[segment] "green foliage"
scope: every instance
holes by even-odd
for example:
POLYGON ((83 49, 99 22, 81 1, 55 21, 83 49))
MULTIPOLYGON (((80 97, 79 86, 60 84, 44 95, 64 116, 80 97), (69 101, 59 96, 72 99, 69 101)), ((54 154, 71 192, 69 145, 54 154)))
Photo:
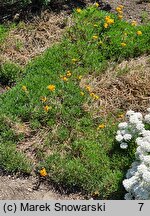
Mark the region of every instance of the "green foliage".
MULTIPOLYGON (((39 163, 37 166, 44 165, 49 173, 49 178, 55 182, 71 188, 76 188, 90 194, 98 190, 100 199, 118 199, 123 198, 124 191, 121 184, 126 172, 134 158, 134 152, 135 148, 134 143, 131 143, 129 150, 122 150, 114 140, 118 122, 114 119, 110 117, 105 121, 100 115, 98 119, 93 120, 91 113, 88 113, 84 108, 85 103, 91 105, 94 99, 90 97, 88 92, 80 85, 79 75, 83 76, 94 73, 99 74, 107 67, 108 61, 116 61, 140 55, 143 53, 149 53, 150 47, 150 37, 149 39, 150 24, 135 27, 125 21, 121 21, 114 15, 104 11, 100 11, 94 7, 74 13, 74 24, 66 33, 61 43, 54 46, 47 50, 42 56, 37 58, 26 67, 23 80, 19 82, 11 89, 0 96, 0 116, 4 114, 9 117, 18 118, 22 121, 30 122, 30 127, 35 128, 41 127, 47 129, 47 136, 40 146, 37 147, 39 163), (110 16, 115 22, 107 28, 104 28, 105 16, 110 16), (54 84, 56 90, 50 91, 47 87, 54 84), (98 125, 104 123, 106 127, 98 130, 98 125), (141 31, 142 35, 137 35, 137 31, 141 31), (127 45, 122 47, 121 43, 125 43, 127 45), (46 97, 46 100, 41 100, 41 97, 46 97), (44 107, 49 106, 48 112, 44 107), (66 74, 70 71, 71 75, 66 74)), ((13 156, 8 157, 7 149, 2 148, 3 156, 2 161, 3 167, 10 167, 11 158, 15 155, 12 149, 13 156), (3 162, 6 154, 8 163, 3 162)), ((2 127, 1 132, 4 141, 10 145, 13 136, 11 130, 6 137, 6 127, 2 127)), ((24 171, 24 167, 19 169, 24 171)), ((15 143, 18 142, 13 138, 15 143)), ((6 67, 8 72, 9 67, 6 67)))
POLYGON ((23 154, 16 151, 16 145, 9 141, 9 142, 4 143, 0 145, 0 164, 1 164, 0 168, 6 171, 11 172, 19 172, 30 173, 31 171, 31 165, 27 159, 23 154))
POLYGON ((9 85, 9 86, 16 83, 19 78, 21 78, 21 68, 15 64, 10 62, 5 62, 5 63, 0 65, 0 83, 3 85, 9 85))
POLYGON ((23 154, 18 152, 16 149, 16 143, 20 140, 20 136, 15 134, 8 122, 8 119, 2 115, 1 114, 0 121, 0 168, 7 171, 12 172, 20 172, 30 173, 31 171, 31 165, 27 159, 23 154))
POLYGON ((5 38, 7 34, 7 29, 8 31, 7 27, 3 26, 5 25, 0 25, 0 45, 1 45, 5 38))

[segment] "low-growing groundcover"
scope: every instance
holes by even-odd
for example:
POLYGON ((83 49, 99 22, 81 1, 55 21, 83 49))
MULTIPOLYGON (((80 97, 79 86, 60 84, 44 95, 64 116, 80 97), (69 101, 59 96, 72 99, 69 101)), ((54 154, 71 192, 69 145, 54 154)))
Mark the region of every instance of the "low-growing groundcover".
POLYGON ((25 135, 22 131, 21 135, 15 132, 14 126, 18 121, 20 125, 27 122, 31 130, 36 131, 44 128, 49 131, 41 144, 36 147, 36 152, 37 168, 45 167, 50 180, 70 190, 78 190, 88 194, 96 193, 100 199, 123 199, 125 191, 122 185, 122 181, 135 156, 134 155, 136 147, 132 142, 127 150, 123 150, 115 140, 118 121, 111 114, 105 118, 101 116, 93 119, 92 114, 85 109, 85 105, 100 99, 100 95, 96 95, 87 83, 86 89, 79 86, 80 80, 87 74, 101 74, 107 66, 109 61, 120 61, 126 58, 135 57, 145 53, 149 53, 150 47, 150 40, 149 36, 150 28, 150 24, 140 26, 136 26, 119 19, 116 15, 101 11, 95 6, 83 10, 77 9, 73 16, 73 26, 67 30, 62 42, 49 49, 41 56, 31 62, 25 69, 22 77, 22 81, 18 81, 16 85, 8 91, 0 96, 0 120, 1 124, 0 131, 0 167, 6 171, 23 172, 30 173, 33 168, 32 161, 28 159, 24 154, 17 151, 20 140, 24 140, 25 135))

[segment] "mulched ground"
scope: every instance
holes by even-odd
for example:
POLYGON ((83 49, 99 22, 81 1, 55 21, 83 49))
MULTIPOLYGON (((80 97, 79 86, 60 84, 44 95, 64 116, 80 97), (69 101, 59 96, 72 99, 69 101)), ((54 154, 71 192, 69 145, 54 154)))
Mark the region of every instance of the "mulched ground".
POLYGON ((124 10, 123 8, 124 14, 124 18, 129 21, 131 20, 135 20, 140 23, 143 21, 143 17, 145 13, 145 19, 150 20, 150 0, 149 2, 145 0, 106 0, 104 1, 110 4, 112 8, 111 11, 114 12, 116 7, 121 4, 122 5, 124 6, 124 10))
POLYGON ((116 66, 111 65, 104 73, 98 76, 90 75, 87 76, 82 79, 80 85, 83 89, 87 84, 91 86, 91 91, 92 91, 99 96, 99 100, 94 101, 89 107, 87 103, 85 106, 87 111, 91 112, 94 118, 102 116, 104 117, 111 113, 115 115, 118 110, 126 111, 130 109, 137 111, 145 112, 148 107, 150 107, 150 56, 142 56, 135 59, 132 59, 128 61, 124 61, 116 66))
MULTIPOLYGON (((82 1, 76 1, 70 0, 69 3, 60 5, 54 5, 53 8, 45 10, 40 13, 34 14, 29 13, 15 29, 10 32, 8 37, 4 44, 0 45, 0 49, 1 53, 0 58, 0 62, 8 60, 12 61, 21 65, 25 65, 32 59, 36 56, 41 54, 43 52, 54 43, 59 42, 61 38, 64 31, 65 27, 71 25, 69 17, 70 17, 72 12, 73 8, 80 7, 84 7, 90 4, 95 1, 88 0, 82 1)), ((150 3, 142 1, 141 3, 137 0, 128 1, 126 0, 103 0, 103 3, 100 1, 100 9, 106 9, 106 10, 111 8, 111 12, 114 12, 116 7, 121 4, 124 6, 124 19, 129 20, 136 20, 140 23, 143 19, 143 13, 145 13, 144 20, 150 19, 150 3), (110 8, 105 6, 110 5, 110 8)))

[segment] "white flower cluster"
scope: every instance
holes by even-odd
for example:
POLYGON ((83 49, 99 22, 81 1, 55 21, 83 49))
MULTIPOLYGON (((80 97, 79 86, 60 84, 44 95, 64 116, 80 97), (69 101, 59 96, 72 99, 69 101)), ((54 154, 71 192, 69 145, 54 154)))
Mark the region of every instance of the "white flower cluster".
POLYGON ((133 138, 137 137, 135 141, 137 145, 136 154, 135 152, 136 160, 136 161, 132 163, 131 167, 128 171, 126 175, 127 180, 126 178, 123 182, 123 184, 125 188, 128 193, 125 195, 125 199, 128 200, 132 199, 143 200, 150 200, 150 130, 146 130, 144 127, 144 123, 146 123, 150 124, 150 108, 146 110, 148 111, 148 113, 143 119, 143 117, 141 113, 137 112, 135 112, 131 110, 126 113, 127 122, 120 123, 118 127, 119 127, 119 130, 117 131, 116 140, 120 143, 120 147, 125 150, 128 146, 128 142, 133 138))

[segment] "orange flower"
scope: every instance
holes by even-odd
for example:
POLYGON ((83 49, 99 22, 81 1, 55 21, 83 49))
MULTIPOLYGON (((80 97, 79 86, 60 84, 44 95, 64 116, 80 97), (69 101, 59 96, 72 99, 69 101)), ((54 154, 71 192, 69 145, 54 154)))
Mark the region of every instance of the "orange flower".
POLYGON ((98 94, 97 96, 96 94, 94 97, 95 100, 98 100, 99 98, 98 94))
POLYGON ((69 77, 72 75, 70 71, 67 71, 66 76, 69 77))
POLYGON ((106 16, 105 19, 106 23, 110 18, 110 16, 106 16))
POLYGON ((138 31, 136 32, 138 36, 142 35, 142 32, 140 31, 138 31))
POLYGON ((80 81, 82 79, 82 75, 80 75, 77 77, 80 81))
POLYGON ((26 92, 27 90, 27 88, 24 84, 22 87, 22 90, 26 92))
POLYGON ((108 28, 108 23, 104 23, 104 28, 108 28))
POLYGON ((84 92, 80 92, 80 95, 83 96, 84 96, 84 92))
POLYGON ((76 63, 78 60, 74 58, 72 60, 73 63, 76 63))
POLYGON ((90 92, 91 91, 91 87, 87 85, 85 86, 86 90, 90 92))
POLYGON ((68 81, 68 78, 65 76, 63 76, 62 79, 64 81, 68 81))
POLYGON ((51 108, 47 105, 43 107, 46 112, 48 112, 50 109, 51 108))
POLYGON ((96 39, 98 39, 98 37, 99 36, 95 35, 91 38, 96 39))
POLYGON ((124 114, 120 114, 119 113, 118 118, 124 118, 124 114))
POLYGON ((124 17, 122 15, 118 15, 118 19, 122 20, 121 19, 124 17))
POLYGON ((122 5, 117 6, 121 9, 123 9, 125 7, 122 5))
POLYGON ((90 92, 90 96, 94 98, 95 96, 96 95, 92 92, 91 94, 90 92))
POLYGON ((122 13, 122 8, 120 7, 116 7, 116 10, 118 13, 122 13))
POLYGON ((79 8, 76 9, 77 13, 81 13, 82 10, 79 8))
POLYGON ((51 91, 55 91, 55 85, 49 85, 47 88, 51 91))
POLYGON ((44 168, 42 168, 39 173, 40 173, 40 176, 44 177, 48 175, 46 169, 44 168))
POLYGON ((99 3, 96 2, 95 5, 97 7, 99 7, 99 3))
POLYGON ((108 19, 107 22, 108 25, 114 24, 114 19, 108 19))
POLYGON ((98 129, 104 129, 105 127, 105 125, 104 124, 100 124, 98 127, 98 129))
POLYGON ((127 46, 126 45, 126 43, 122 42, 121 45, 123 47, 127 46))

